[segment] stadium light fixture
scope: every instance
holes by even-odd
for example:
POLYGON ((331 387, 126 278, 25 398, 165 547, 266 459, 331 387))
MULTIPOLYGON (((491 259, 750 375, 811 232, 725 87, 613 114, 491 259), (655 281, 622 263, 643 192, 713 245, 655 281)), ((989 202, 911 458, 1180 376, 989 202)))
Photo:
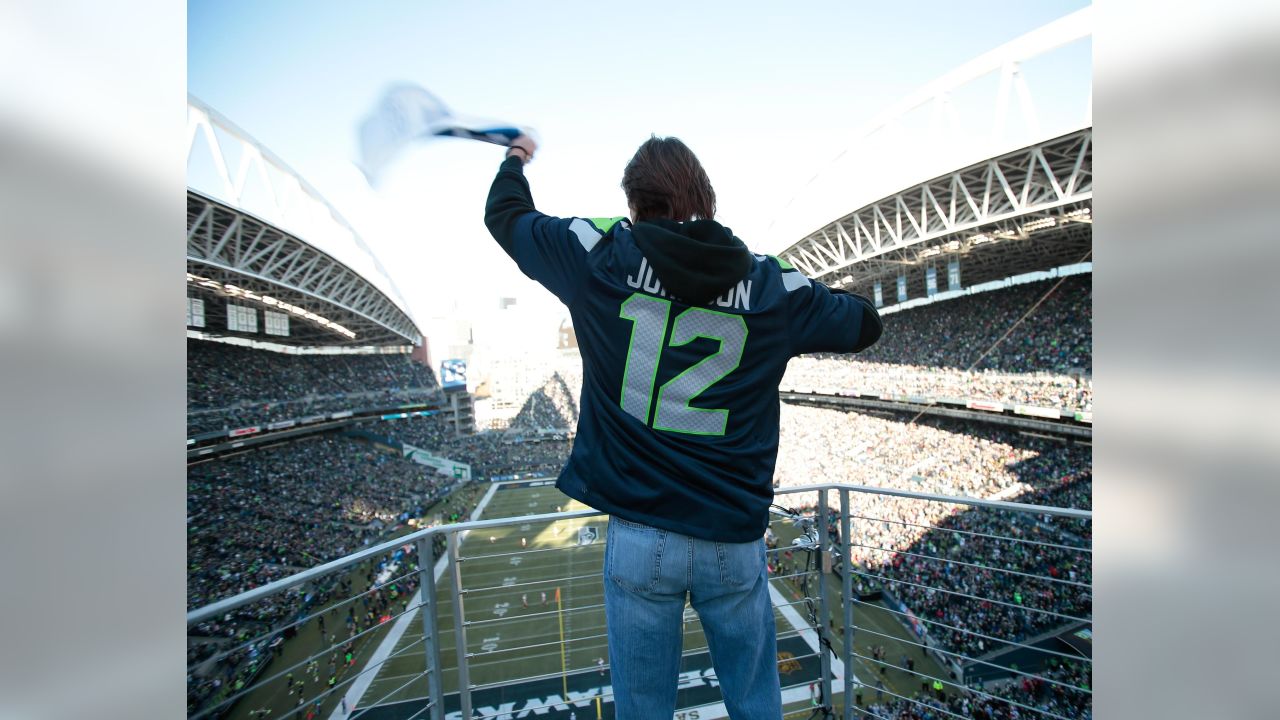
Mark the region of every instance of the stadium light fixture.
POLYGON ((1092 224, 1092 213, 1090 207, 1083 207, 1063 215, 1063 222, 1070 221, 1092 224))
POLYGON ((349 339, 356 339, 356 333, 345 327, 329 319, 310 311, 272 297, 258 294, 231 284, 226 284, 210 279, 187 273, 188 282, 211 289, 224 296, 251 300, 276 309, 283 310, 293 315, 310 321, 325 328, 336 332, 349 339))
POLYGON ((1023 232, 1030 233, 1056 225, 1057 221, 1052 217, 1041 218, 1025 223, 1022 227, 1023 232))

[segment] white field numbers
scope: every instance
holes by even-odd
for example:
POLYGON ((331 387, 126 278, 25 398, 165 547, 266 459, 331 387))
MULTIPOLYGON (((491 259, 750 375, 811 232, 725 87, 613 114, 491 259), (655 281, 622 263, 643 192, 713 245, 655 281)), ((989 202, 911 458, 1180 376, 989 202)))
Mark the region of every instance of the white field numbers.
POLYGON ((710 409, 691 407, 690 402, 739 366, 748 332, 745 320, 740 316, 698 307, 688 308, 676 317, 671 327, 669 347, 683 346, 700 337, 718 341, 719 349, 665 383, 658 389, 654 400, 656 373, 671 312, 671 301, 635 292, 621 304, 619 316, 633 323, 622 384, 620 403, 623 410, 648 425, 650 412, 656 404, 651 425, 655 430, 713 436, 724 435, 729 413, 728 409, 710 409))

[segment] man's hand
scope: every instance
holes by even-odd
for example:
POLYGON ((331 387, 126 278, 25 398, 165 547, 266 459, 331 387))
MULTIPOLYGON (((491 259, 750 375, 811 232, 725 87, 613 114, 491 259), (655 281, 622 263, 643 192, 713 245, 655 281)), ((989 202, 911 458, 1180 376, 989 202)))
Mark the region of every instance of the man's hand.
POLYGON ((537 144, 531 137, 522 134, 518 136, 513 140, 508 148, 508 158, 513 155, 522 159, 522 162, 526 164, 532 161, 535 152, 537 148, 537 144))

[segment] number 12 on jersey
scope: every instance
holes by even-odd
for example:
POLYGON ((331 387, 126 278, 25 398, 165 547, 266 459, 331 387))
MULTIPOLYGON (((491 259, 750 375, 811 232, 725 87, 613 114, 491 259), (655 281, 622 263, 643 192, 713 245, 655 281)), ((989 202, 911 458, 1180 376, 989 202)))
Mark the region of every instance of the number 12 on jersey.
POLYGON ((677 315, 671 327, 669 347, 683 346, 700 337, 718 341, 720 348, 659 387, 654 400, 657 369, 670 317, 672 303, 668 300, 634 292, 622 305, 618 316, 633 323, 622 384, 620 403, 623 410, 647 425, 651 409, 656 405, 651 426, 656 430, 690 434, 719 436, 725 433, 729 413, 728 409, 708 409, 689 406, 691 401, 738 367, 748 333, 745 321, 741 316, 693 306, 677 315))

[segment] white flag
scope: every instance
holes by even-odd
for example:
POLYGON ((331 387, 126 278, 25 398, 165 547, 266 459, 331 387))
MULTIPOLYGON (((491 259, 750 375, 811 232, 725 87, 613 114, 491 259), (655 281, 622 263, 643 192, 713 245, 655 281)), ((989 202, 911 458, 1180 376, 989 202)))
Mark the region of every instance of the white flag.
POLYGON ((410 83, 390 87, 359 127, 360 160, 358 164, 372 186, 377 186, 386 168, 405 147, 416 140, 442 136, 450 136, 483 141, 505 146, 522 133, 529 134, 533 132, 502 121, 462 117, 454 114, 441 100, 425 89, 410 83))

